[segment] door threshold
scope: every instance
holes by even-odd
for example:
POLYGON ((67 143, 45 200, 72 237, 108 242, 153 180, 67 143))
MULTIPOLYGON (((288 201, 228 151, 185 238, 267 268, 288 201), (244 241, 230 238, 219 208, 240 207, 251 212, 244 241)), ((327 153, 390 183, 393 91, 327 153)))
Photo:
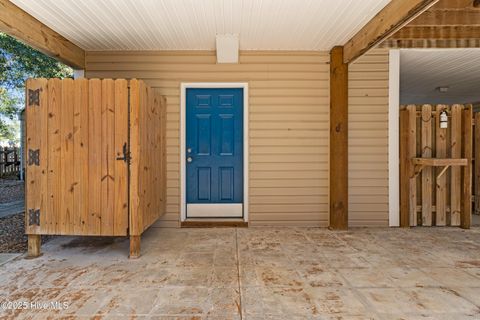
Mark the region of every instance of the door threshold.
POLYGON ((206 218, 199 219, 191 218, 181 222, 181 228, 207 228, 230 227, 248 227, 248 222, 246 222, 242 219, 227 219, 229 220, 221 219, 204 219, 206 218))

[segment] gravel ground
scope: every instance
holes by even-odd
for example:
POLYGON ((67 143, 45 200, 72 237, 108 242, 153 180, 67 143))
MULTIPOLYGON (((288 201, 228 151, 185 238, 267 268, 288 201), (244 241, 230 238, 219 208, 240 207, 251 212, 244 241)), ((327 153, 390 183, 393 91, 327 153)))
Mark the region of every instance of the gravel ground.
MULTIPOLYGON (((25 230, 25 226, 24 213, 17 214, 2 218, 0 218, 0 253, 22 253, 27 251, 27 236, 24 234, 25 230)), ((54 237, 51 236, 42 236, 42 244, 54 237)))
MULTIPOLYGON (((25 226, 24 213, 20 213, 12 215, 6 217, 0 218, 0 253, 22 253, 27 251, 27 236, 24 234, 25 230, 25 226)), ((0 203, 6 203, 21 200, 24 198, 24 192, 23 181, 16 180, 0 179, 0 203)), ((42 236, 42 243, 48 241, 51 237, 42 236)))
POLYGON ((15 180, 0 179, 0 203, 6 203, 14 201, 22 200, 24 197, 24 185, 23 181, 15 180))

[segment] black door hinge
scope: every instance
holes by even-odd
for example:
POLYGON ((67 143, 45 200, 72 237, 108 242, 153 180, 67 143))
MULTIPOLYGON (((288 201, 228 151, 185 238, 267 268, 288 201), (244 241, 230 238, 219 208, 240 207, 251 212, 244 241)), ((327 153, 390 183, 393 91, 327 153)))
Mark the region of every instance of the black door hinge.
POLYGON ((39 166, 40 162, 39 158, 40 154, 40 150, 38 149, 32 150, 34 149, 29 149, 28 152, 28 164, 29 166, 34 165, 39 166))
POLYGON ((30 209, 28 210, 29 218, 29 226, 35 225, 40 226, 40 209, 30 209))

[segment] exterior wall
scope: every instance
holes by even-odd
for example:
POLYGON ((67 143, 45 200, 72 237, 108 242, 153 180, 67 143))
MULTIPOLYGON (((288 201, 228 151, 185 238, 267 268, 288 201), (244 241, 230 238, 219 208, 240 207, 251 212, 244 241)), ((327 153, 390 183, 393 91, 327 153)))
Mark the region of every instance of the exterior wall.
MULTIPOLYGON (((161 220, 162 226, 178 226, 180 206, 180 137, 180 82, 249 82, 249 142, 250 146, 249 217, 250 225, 328 226, 328 147, 329 125, 329 53, 309 52, 240 52, 240 64, 230 65, 216 65, 215 52, 88 52, 86 59, 86 77, 140 78, 167 97, 167 213, 161 220)), ((388 55, 384 50, 385 54, 374 54, 364 58, 351 68, 350 116, 351 140, 350 147, 351 221, 353 225, 384 225, 388 219, 388 180, 387 163, 388 55)))
POLYGON ((388 119, 389 97, 389 55, 388 50, 375 50, 356 61, 349 69, 349 226, 388 226, 388 214, 389 206, 388 191, 388 119))

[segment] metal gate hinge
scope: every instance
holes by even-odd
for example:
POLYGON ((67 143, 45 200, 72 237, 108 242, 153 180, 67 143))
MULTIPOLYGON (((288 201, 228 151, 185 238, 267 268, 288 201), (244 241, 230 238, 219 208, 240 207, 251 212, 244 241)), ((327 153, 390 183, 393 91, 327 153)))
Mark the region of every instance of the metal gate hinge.
POLYGON ((40 209, 29 209, 29 213, 28 211, 29 217, 29 226, 35 225, 40 226, 40 209))
POLYGON ((40 157, 40 150, 38 149, 32 150, 34 149, 29 149, 28 152, 28 164, 29 166, 34 165, 39 166, 40 164, 39 155, 40 157))
POLYGON ((28 102, 29 106, 39 106, 40 104, 40 93, 42 90, 41 88, 39 89, 34 90, 30 89, 28 91, 28 102))

